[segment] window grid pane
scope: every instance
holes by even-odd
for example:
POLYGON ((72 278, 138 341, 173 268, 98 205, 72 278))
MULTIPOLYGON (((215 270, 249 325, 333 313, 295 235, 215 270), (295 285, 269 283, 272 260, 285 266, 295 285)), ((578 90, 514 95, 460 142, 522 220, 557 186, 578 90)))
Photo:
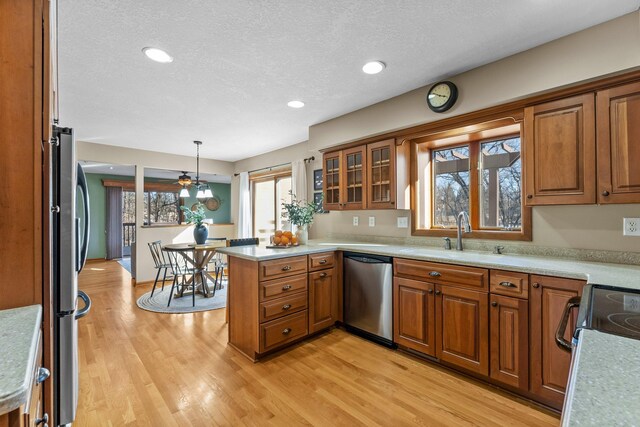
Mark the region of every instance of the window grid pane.
POLYGON ((461 146, 456 148, 437 150, 433 151, 434 166, 433 171, 433 189, 434 193, 433 204, 433 218, 432 223, 434 227, 453 228, 456 224, 456 217, 460 211, 470 212, 469 196, 470 182, 469 146, 461 146))

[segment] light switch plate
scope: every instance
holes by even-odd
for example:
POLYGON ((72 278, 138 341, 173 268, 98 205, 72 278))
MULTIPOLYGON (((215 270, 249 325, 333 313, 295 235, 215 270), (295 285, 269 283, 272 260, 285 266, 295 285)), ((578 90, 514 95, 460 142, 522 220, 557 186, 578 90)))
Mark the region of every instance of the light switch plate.
POLYGON ((624 218, 623 223, 623 236, 640 236, 640 218, 624 218))
POLYGON ((406 217, 397 217, 397 227, 400 228, 408 228, 408 218, 406 217))
POLYGON ((353 220, 352 222, 353 226, 358 226, 359 224, 359 217, 357 216, 353 216, 353 220))
POLYGON ((375 227, 375 217, 371 216, 370 216, 368 220, 369 226, 370 227, 375 227))

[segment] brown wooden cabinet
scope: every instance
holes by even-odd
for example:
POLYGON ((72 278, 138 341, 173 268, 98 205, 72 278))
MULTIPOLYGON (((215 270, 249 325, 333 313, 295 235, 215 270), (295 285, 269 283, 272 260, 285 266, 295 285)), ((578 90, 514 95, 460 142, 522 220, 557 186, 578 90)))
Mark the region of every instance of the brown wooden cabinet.
POLYGON ((436 285, 436 356, 441 360, 479 374, 489 376, 488 294, 444 285, 436 285))
POLYGON ((323 207, 328 210, 341 210, 341 181, 341 152, 332 152, 323 156, 323 176, 324 196, 323 207))
MULTIPOLYGON (((571 354, 561 349, 556 345, 555 334, 568 300, 575 296, 581 295, 584 281, 532 275, 531 279, 530 302, 530 391, 535 395, 536 399, 550 406, 560 409, 563 403, 568 378, 571 359, 571 354)), ((572 333, 575 328, 577 312, 574 314, 565 332, 565 339, 570 341, 572 333)))
POLYGON ((435 341, 435 305, 434 284, 398 277, 394 277, 394 310, 394 342, 401 345, 428 355, 436 356, 435 341))
POLYGON ((324 208, 330 210, 357 209, 364 209, 366 204, 366 146, 359 146, 323 155, 324 191, 324 208))
POLYGON ((598 157, 598 203, 640 203, 640 143, 640 125, 640 82, 638 82, 597 92, 597 135, 598 157))
POLYGON ((529 305, 528 300, 498 295, 490 295, 490 377, 495 380, 524 391, 528 391, 529 369, 529 342, 528 338, 529 324, 529 305))
POLYGON ((334 268, 328 268, 328 269, 312 272, 308 274, 309 290, 309 333, 313 333, 330 327, 334 325, 337 319, 338 313, 338 296, 337 275, 334 268))
POLYGON ((596 174, 595 109, 594 95, 590 93, 525 108, 524 129, 524 151, 525 161, 524 180, 525 202, 527 206, 543 205, 586 204, 595 203, 596 174))
POLYGON ((394 208, 396 200, 396 187, 395 183, 396 167, 395 138, 366 145, 367 147, 367 164, 366 168, 367 196, 367 209, 377 209, 394 208))

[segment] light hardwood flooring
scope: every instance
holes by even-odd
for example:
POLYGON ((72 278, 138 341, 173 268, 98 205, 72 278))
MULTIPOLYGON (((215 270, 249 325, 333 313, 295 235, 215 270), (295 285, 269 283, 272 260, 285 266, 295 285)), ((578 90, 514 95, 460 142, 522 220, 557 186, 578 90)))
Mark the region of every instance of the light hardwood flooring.
POLYGON ((80 276, 80 288, 90 294, 93 301, 91 313, 79 322, 80 394, 76 426, 211 426, 218 425, 283 426, 304 425, 327 426, 478 425, 543 426, 560 424, 557 417, 490 387, 399 352, 384 348, 337 329, 304 342, 255 364, 227 346, 227 331, 222 310, 191 314, 156 314, 137 309, 136 298, 151 289, 149 285, 132 287, 129 274, 116 262, 90 262, 80 276))

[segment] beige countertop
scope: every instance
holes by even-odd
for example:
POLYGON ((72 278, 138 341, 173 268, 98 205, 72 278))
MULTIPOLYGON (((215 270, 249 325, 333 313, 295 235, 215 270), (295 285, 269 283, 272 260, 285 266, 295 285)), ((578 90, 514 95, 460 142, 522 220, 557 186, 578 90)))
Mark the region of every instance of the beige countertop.
MULTIPOLYGON (((583 330, 572 370, 563 417, 563 425, 640 425, 640 357, 640 341, 590 330, 583 330)), ((218 249, 228 255, 256 261, 260 261, 334 250, 350 251, 437 262, 506 270, 585 280, 589 283, 640 289, 640 266, 632 265, 588 262, 569 259, 525 255, 503 254, 499 255, 488 252, 446 250, 434 247, 413 246, 343 241, 313 240, 306 245, 285 249, 271 249, 253 246, 218 249)))
POLYGON ((0 311, 0 415, 18 408, 27 402, 30 392, 35 360, 42 317, 42 308, 38 305, 24 307, 0 311))

